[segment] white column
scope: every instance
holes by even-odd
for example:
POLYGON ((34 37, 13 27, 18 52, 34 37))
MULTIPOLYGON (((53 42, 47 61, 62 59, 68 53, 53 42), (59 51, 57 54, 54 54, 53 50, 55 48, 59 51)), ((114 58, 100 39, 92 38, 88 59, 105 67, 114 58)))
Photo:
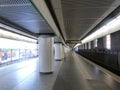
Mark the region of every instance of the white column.
POLYGON ((62 58, 62 47, 61 49, 62 45, 61 43, 56 43, 54 44, 55 48, 55 59, 57 60, 61 60, 62 58))
POLYGON ((64 54, 65 54, 64 50, 64 46, 63 45, 61 46, 62 52, 62 58, 66 57, 65 56, 64 54))
POLYGON ((54 67, 53 69, 54 65, 54 61, 53 52, 54 38, 51 36, 45 35, 43 35, 39 37, 39 53, 40 67, 40 73, 50 73, 54 71, 54 67))

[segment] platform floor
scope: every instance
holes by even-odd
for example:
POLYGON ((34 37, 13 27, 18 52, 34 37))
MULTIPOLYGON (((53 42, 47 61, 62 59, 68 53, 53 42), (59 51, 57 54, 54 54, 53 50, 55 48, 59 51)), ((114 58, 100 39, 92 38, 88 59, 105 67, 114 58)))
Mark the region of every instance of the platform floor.
POLYGON ((54 61, 55 72, 52 74, 47 75, 43 75, 39 74, 39 62, 38 58, 33 59, 18 63, 9 65, 9 66, 0 67, 0 90, 120 90, 120 77, 115 75, 101 67, 91 62, 79 55, 73 52, 70 52, 66 54, 66 58, 61 61, 54 61))

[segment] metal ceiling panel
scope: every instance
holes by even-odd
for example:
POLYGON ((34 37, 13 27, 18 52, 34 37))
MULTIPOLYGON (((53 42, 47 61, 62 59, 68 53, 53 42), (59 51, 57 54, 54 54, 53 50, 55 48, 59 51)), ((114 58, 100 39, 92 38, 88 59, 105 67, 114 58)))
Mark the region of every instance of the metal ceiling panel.
MULTIPOLYGON (((64 36, 65 40, 79 40, 87 33, 91 30, 106 17, 119 5, 120 5, 120 0, 51 0, 52 5, 59 24, 60 26, 61 31, 64 36)), ((29 0, 0 0, 0 16, 0 22, 5 19, 6 20, 18 26, 19 28, 22 27, 24 27, 20 29, 24 29, 27 31, 28 31, 39 34, 40 33, 53 33, 53 32, 49 26, 43 18, 37 11, 34 7, 29 0), (3 19, 1 19, 1 18, 5 18, 3 19)))
POLYGON ((60 26, 65 27, 65 32, 64 30, 63 32, 64 29, 62 29, 62 31, 63 35, 66 35, 66 41, 69 40, 78 40, 78 41, 84 36, 98 24, 106 17, 116 8, 120 5, 120 0, 51 0, 51 2, 53 6, 54 12, 60 17, 57 17, 58 21, 60 25, 60 26), (63 17, 63 20, 64 26, 61 25, 63 24, 60 24, 62 21, 61 17, 62 19, 63 17), (60 9, 62 8, 62 10, 61 10, 60 9), (61 11, 62 11, 62 15, 61 12, 61 11), (59 3, 60 1, 61 3, 59 3), (58 4, 62 4, 60 5, 58 4), (61 8, 59 7, 61 6, 61 8))
POLYGON ((25 29, 30 31, 34 33, 53 33, 53 32, 49 26, 46 22, 40 15, 37 11, 33 6, 29 0, 0 0, 0 19, 1 17, 6 19, 11 22, 14 23, 19 26, 25 28, 25 29))
POLYGON ((89 27, 93 25, 95 21, 101 18, 101 17, 108 9, 114 1, 115 0, 62 0, 62 6, 64 19, 66 32, 67 34, 68 32, 67 37, 69 40, 73 40, 80 39, 80 38, 89 28, 89 27))

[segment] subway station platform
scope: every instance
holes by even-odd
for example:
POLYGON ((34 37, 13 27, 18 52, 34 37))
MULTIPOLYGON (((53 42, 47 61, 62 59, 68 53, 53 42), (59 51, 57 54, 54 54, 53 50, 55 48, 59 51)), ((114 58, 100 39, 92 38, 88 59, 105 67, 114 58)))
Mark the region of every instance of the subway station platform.
POLYGON ((120 90, 120 77, 99 66, 94 63, 75 53, 71 51, 67 53, 65 57, 66 58, 61 61, 54 61, 54 66, 55 70, 54 73, 46 75, 42 74, 39 73, 39 62, 38 58, 33 59, 22 62, 9 65, 8 66, 0 67, 0 90, 120 90))

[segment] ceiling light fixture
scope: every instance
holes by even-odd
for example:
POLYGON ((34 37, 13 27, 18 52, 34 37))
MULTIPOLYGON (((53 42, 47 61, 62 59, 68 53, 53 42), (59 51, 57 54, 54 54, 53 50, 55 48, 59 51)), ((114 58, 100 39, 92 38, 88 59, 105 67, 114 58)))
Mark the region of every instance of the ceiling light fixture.
POLYGON ((117 31, 120 30, 120 15, 117 16, 117 17, 108 23, 104 25, 104 26, 100 28, 90 35, 81 41, 82 43, 83 44, 91 41, 106 35, 117 31))

